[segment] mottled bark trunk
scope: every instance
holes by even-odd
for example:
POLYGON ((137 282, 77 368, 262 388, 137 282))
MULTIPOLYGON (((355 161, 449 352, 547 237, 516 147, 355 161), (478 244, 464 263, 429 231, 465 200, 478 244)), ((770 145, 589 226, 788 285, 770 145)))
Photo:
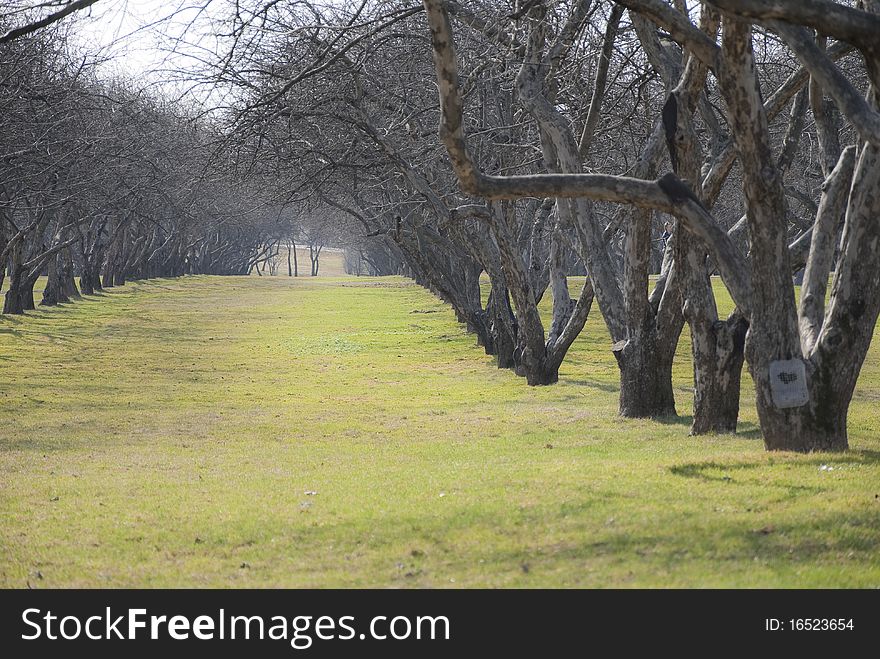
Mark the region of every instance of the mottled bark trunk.
POLYGON ((637 338, 616 343, 612 349, 620 371, 619 415, 631 418, 656 418, 676 415, 676 411, 672 383, 672 356, 662 347, 657 344, 655 331, 651 328, 646 328, 637 338))
POLYGON ((842 390, 835 388, 835 364, 815 363, 805 361, 810 402, 803 406, 781 409, 774 404, 770 391, 770 371, 752 368, 752 375, 755 380, 757 410, 766 450, 782 450, 803 452, 826 451, 843 451, 848 448, 847 427, 847 413, 853 389, 842 390))
MULTIPOLYGON (((554 298, 553 320, 549 339, 544 343, 543 325, 529 320, 538 313, 522 305, 536 305, 537 298, 532 292, 518 297, 511 282, 511 292, 517 307, 519 326, 519 371, 523 372, 530 384, 549 384, 557 381, 559 366, 574 336, 561 343, 557 341, 568 325, 576 305, 570 298, 564 273, 561 232, 575 230, 578 240, 584 247, 582 256, 591 281, 589 303, 594 291, 613 336, 619 325, 619 310, 616 305, 621 299, 615 268, 590 203, 584 199, 556 199, 556 225, 552 238, 550 258, 550 275, 554 298)), ((545 7, 535 4, 528 14, 530 25, 525 60, 516 77, 517 90, 524 107, 535 119, 540 129, 542 153, 545 165, 549 172, 578 173, 582 171, 581 154, 570 124, 557 110, 555 73, 568 46, 588 13, 590 2, 576 2, 568 19, 560 28, 553 45, 545 49, 545 7)), ((583 306, 577 332, 584 325, 590 304, 583 306)), ((587 145, 590 140, 588 135, 584 141, 587 145)))
MULTIPOLYGON (((749 26, 738 20, 726 17, 723 54, 730 79, 723 86, 743 166, 752 252, 753 296, 751 326, 746 339, 746 355, 756 387, 756 404, 767 450, 836 451, 847 449, 846 419, 848 406, 880 312, 880 281, 877 277, 877 247, 880 237, 877 219, 880 214, 880 147, 868 142, 862 147, 849 190, 840 257, 827 312, 822 303, 841 191, 845 190, 847 161, 854 155, 846 150, 827 179, 815 226, 801 312, 796 314, 791 283, 788 251, 785 247, 785 200, 778 174, 771 161, 766 118, 760 108, 749 26)), ((803 58, 819 81, 822 77, 840 91, 840 79, 826 75, 829 64, 803 48, 812 41, 799 32, 780 26, 781 34, 803 58)), ((875 87, 868 95, 874 109, 879 105, 875 87)))
POLYGON ((825 317, 825 300, 829 276, 831 272, 835 249, 838 243, 840 219, 846 208, 854 170, 856 148, 852 146, 844 150, 840 155, 837 163, 829 173, 823 185, 823 190, 810 240, 809 257, 805 265, 798 311, 798 318, 803 354, 809 354, 818 339, 825 317))
MULTIPOLYGON (((518 349, 519 359, 516 370, 517 374, 525 377, 528 385, 533 386, 544 386, 554 384, 558 382, 558 376, 559 364, 548 362, 546 352, 536 355, 532 352, 528 352, 528 347, 526 346, 518 349)), ((522 344, 526 343, 526 339, 522 339, 522 344)))
MULTIPOLYGON (((859 373, 868 350, 880 312, 880 283, 877 276, 877 245, 880 240, 880 228, 877 223, 880 211, 880 147, 868 143, 862 147, 853 175, 841 247, 841 258, 833 279, 829 309, 822 315, 816 301, 801 312, 813 307, 811 317, 824 319, 820 326, 813 322, 806 326, 801 338, 808 351, 805 362, 809 399, 805 406, 778 410, 772 399, 769 371, 749 361, 756 384, 758 411, 766 447, 771 450, 820 451, 841 451, 848 448, 847 414, 859 373), (817 331, 819 337, 812 343, 812 338, 817 331)), ((819 248, 811 256, 810 270, 818 274, 827 264, 827 254, 819 248)), ((815 286, 812 295, 818 295, 820 277, 813 276, 804 283, 809 288, 815 286)), ((834 171, 845 168, 850 155, 845 149, 834 171)), ((820 206, 833 205, 833 190, 827 189, 820 206)), ((829 189, 834 187, 835 172, 831 172, 829 189)), ((821 239, 816 237, 816 248, 822 247, 821 239)))
POLYGON ((494 284, 490 293, 486 310, 489 334, 492 343, 491 352, 487 345, 487 352, 494 355, 498 368, 516 368, 516 338, 517 330, 515 317, 511 308, 507 291, 502 284, 494 284))
POLYGON ((694 364, 694 409, 691 435, 711 433, 734 433, 737 429, 745 337, 749 325, 742 316, 735 314, 725 321, 719 320, 709 323, 698 320, 692 322, 693 340, 695 347, 693 352, 694 364))
MULTIPOLYGON (((707 248, 698 240, 678 229, 673 239, 675 258, 684 298, 683 312, 691 333, 694 392, 692 435, 711 433, 735 433, 737 424, 745 337, 748 325, 740 313, 734 313, 726 322, 719 319, 707 263, 707 248)), ((694 72, 691 67, 700 66, 692 58, 688 63, 684 78, 671 94, 664 111, 664 121, 671 158, 677 174, 690 181, 700 181, 701 152, 692 119, 696 106, 696 94, 700 92, 705 74, 703 67, 694 72)), ((698 185, 695 194, 701 196, 701 190, 698 185)), ((711 26, 713 34, 717 24, 711 26)))
POLYGON ((751 30, 748 24, 727 15, 724 26, 723 53, 728 74, 722 84, 743 169, 743 187, 747 204, 747 218, 751 248, 751 270, 754 283, 752 310, 745 348, 751 374, 755 383, 758 413, 767 449, 793 448, 798 444, 807 447, 814 443, 809 436, 807 417, 801 408, 778 409, 772 400, 769 364, 775 361, 795 359, 802 357, 798 330, 787 241, 785 195, 769 142, 768 123, 759 95, 756 71, 751 46, 751 30))
POLYGON ((671 378, 671 356, 667 347, 660 344, 655 313, 649 302, 647 287, 650 250, 650 212, 638 209, 633 212, 633 221, 628 225, 624 248, 624 287, 627 337, 616 342, 612 348, 620 373, 619 413, 624 417, 637 418, 651 418, 668 416, 676 414, 671 378))
POLYGON ((566 268, 567 262, 565 246, 558 229, 553 235, 549 254, 550 266, 550 285, 553 302, 552 320, 547 339, 550 344, 555 343, 565 328, 574 310, 576 303, 571 297, 568 289, 566 268))
POLYGON ((548 372, 546 360, 547 354, 543 327, 528 273, 510 230, 507 203, 494 204, 490 224, 498 244, 499 255, 503 268, 505 281, 516 308, 516 345, 514 359, 516 373, 526 378, 528 385, 543 385, 555 383, 558 378, 557 371, 548 372))

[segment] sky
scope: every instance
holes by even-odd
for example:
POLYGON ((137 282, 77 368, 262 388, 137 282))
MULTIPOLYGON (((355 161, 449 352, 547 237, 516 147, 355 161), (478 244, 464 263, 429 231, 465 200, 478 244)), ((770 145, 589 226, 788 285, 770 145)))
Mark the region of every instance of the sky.
POLYGON ((204 31, 203 22, 222 4, 213 0, 100 0, 87 10, 80 12, 71 24, 73 42, 88 52, 99 52, 108 59, 101 65, 101 72, 106 75, 120 74, 144 82, 171 93, 180 89, 181 84, 171 72, 176 69, 191 67, 196 63, 185 54, 201 48, 213 51, 213 40, 208 36, 199 36, 199 30, 204 31), (185 39, 177 41, 183 34, 185 39))

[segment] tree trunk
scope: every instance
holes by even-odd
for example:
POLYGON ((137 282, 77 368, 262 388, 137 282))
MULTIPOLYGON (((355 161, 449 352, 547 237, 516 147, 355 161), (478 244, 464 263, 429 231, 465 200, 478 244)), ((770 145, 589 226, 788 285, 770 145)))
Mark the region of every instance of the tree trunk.
POLYGON ((803 406, 781 409, 774 404, 770 390, 770 374, 768 369, 751 368, 756 387, 756 404, 766 449, 804 452, 825 451, 843 451, 848 448, 847 427, 847 415, 852 389, 839 390, 834 384, 836 370, 831 363, 825 364, 820 358, 817 365, 811 360, 805 362, 809 396, 809 402, 803 406))
POLYGON ((744 360, 744 345, 748 324, 742 316, 735 314, 725 321, 717 320, 706 327, 697 327, 699 321, 692 324, 695 345, 699 340, 707 343, 699 350, 694 349, 694 410, 691 435, 711 433, 734 433, 737 427, 740 397, 741 373, 744 360))
POLYGON ((567 283, 566 260, 566 252, 557 229, 552 236, 549 259, 550 263, 550 286, 553 299, 553 307, 552 320, 548 336, 548 342, 552 344, 558 339, 568 322, 577 302, 571 298, 567 283))
POLYGON ((488 331, 492 344, 491 349, 487 344, 487 353, 495 355, 498 368, 505 368, 516 369, 516 320, 510 305, 507 290, 501 286, 493 283, 486 309, 488 325, 488 331))
POLYGON ((631 418, 653 418, 675 416, 676 412, 672 383, 672 355, 662 346, 658 345, 653 328, 648 328, 640 337, 618 342, 612 347, 620 372, 619 415, 631 418))
POLYGON ((557 369, 547 369, 547 352, 543 327, 528 272, 523 262, 521 254, 515 243, 508 224, 509 205, 503 203, 493 204, 490 223, 498 248, 506 285, 516 308, 516 344, 514 356, 515 372, 519 375, 525 377, 529 385, 543 385, 555 383, 558 379, 557 369))
POLYGON ((90 254, 84 254, 82 272, 80 278, 80 288, 83 295, 93 295, 97 291, 102 290, 101 280, 99 266, 102 256, 100 250, 97 249, 90 254))
POLYGON ((117 250, 115 247, 111 246, 106 255, 106 262, 102 277, 102 288, 110 288, 114 286, 113 272, 115 267, 115 255, 117 250))
POLYGON ((320 254, 322 247, 321 245, 313 245, 311 242, 309 248, 310 249, 311 271, 311 276, 318 276, 319 270, 319 260, 320 254))
POLYGON ((94 295, 94 288, 92 284, 92 277, 87 265, 84 264, 80 279, 80 289, 81 295, 94 295))
MULTIPOLYGON (((872 339, 880 309, 876 263, 876 246, 880 237, 877 221, 880 209, 880 147, 866 143, 861 150, 851 184, 843 235, 841 241, 841 257, 834 275, 829 308, 823 314, 824 281, 830 263, 821 224, 822 209, 816 223, 803 300, 801 338, 807 357, 804 361, 808 398, 805 405, 781 409, 774 403, 770 369, 757 358, 750 331, 747 343, 750 369, 756 385, 757 408, 767 450, 824 451, 842 451, 848 448, 846 421, 848 410, 860 371, 872 339)), ((845 149, 836 170, 850 157, 845 149)), ((834 207, 834 202, 823 198, 820 209, 828 202, 834 207)), ((833 172, 828 181, 833 188, 833 172)))
POLYGON ((69 247, 60 252, 58 259, 59 279, 61 286, 61 290, 68 299, 79 298, 80 295, 75 282, 73 274, 73 264, 69 247))
POLYGON ((61 258, 60 253, 49 259, 47 266, 48 274, 47 283, 42 296, 41 306, 53 306, 59 303, 69 301, 63 289, 61 278, 61 272, 58 263, 61 258))
MULTIPOLYGON (((827 313, 804 307, 800 319, 795 306, 787 241, 785 195, 769 144, 769 129, 760 99, 749 24, 726 16, 722 52, 729 79, 722 85, 741 162, 752 255, 751 256, 753 287, 751 324, 746 338, 746 357, 756 388, 757 409, 767 450, 839 451, 847 448, 846 411, 880 310, 877 298, 876 246, 879 233, 875 227, 880 198, 875 194, 880 179, 880 151, 870 143, 864 147, 851 187, 844 230, 842 254, 832 288, 831 305, 827 313), (815 344, 811 341, 815 332, 819 337, 815 344)), ((823 229, 821 220, 814 227, 814 248, 808 268, 819 268, 823 277, 811 277, 804 284, 809 289, 813 281, 826 276, 824 268, 831 266, 819 245, 830 224, 823 229)))
MULTIPOLYGON (((1 216, 0 218, 0 254, 3 254, 8 244, 8 240, 6 234, 5 222, 1 216)), ((6 274, 6 259, 2 258, 0 261, 0 291, 2 289, 6 274)))
POLYGON ((8 314, 23 314, 25 309, 21 293, 24 282, 24 273, 22 265, 23 251, 23 241, 19 240, 11 251, 9 262, 9 287, 5 295, 3 313, 8 314))
POLYGON ((5 314, 14 314, 18 315, 23 314, 25 310, 22 299, 19 293, 20 287, 16 277, 10 275, 10 288, 6 291, 3 312, 5 314))
POLYGON ((542 353, 535 353, 528 348, 528 339, 522 338, 514 354, 515 364, 515 372, 519 375, 526 378, 527 384, 531 386, 544 386, 554 384, 558 382, 559 363, 551 363, 547 358, 546 350, 542 353))
POLYGON ((39 271, 24 276, 20 293, 22 301, 23 310, 35 310, 36 307, 34 297, 34 287, 39 276, 39 271))
MULTIPOLYGON (((734 433, 737 425, 741 376, 747 322, 736 311, 726 322, 719 319, 707 263, 707 249, 702 243, 678 228, 672 237, 677 273, 684 299, 683 314, 691 331, 694 386, 694 404, 691 434, 734 433)), ((691 181, 699 181, 702 156, 692 117, 696 107, 695 95, 701 93, 705 71, 701 69, 696 76, 693 72, 692 62, 689 62, 686 75, 671 93, 664 108, 664 124, 670 156, 676 173, 691 181)), ((699 185, 695 194, 705 202, 699 185)))

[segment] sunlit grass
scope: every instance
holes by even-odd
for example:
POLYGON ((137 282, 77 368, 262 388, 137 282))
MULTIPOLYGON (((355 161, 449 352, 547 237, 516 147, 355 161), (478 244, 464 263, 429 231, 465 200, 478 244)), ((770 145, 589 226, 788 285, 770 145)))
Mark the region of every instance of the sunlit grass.
POLYGON ((627 421, 617 418, 617 374, 604 326, 595 310, 553 387, 531 388, 509 371, 498 371, 440 301, 402 278, 290 279, 282 276, 255 278, 192 277, 130 284, 78 303, 0 320, 0 585, 10 587, 101 586, 468 586, 754 586, 880 586, 880 351, 875 341, 850 413, 850 453, 839 455, 767 454, 759 438, 750 381, 745 375, 741 436, 688 438, 690 375, 686 340, 675 373, 679 420, 627 421))

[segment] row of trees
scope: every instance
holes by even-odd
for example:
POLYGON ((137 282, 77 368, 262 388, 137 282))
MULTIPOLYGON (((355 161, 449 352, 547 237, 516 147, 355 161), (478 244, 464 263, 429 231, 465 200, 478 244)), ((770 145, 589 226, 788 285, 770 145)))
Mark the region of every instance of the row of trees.
POLYGON ((846 449, 846 411, 880 311, 877 236, 880 118, 878 110, 880 1, 788 0, 482 0, 462 4, 453 0, 367 0, 338 4, 213 0, 209 5, 219 57, 207 61, 198 43, 206 83, 227 90, 233 102, 199 121, 122 83, 99 83, 81 59, 70 54, 58 30, 0 26, 0 276, 8 285, 4 311, 16 313, 33 306, 33 284, 42 272, 49 276, 44 303, 55 303, 76 294, 74 272, 84 293, 142 276, 248 272, 256 264, 268 264, 298 231, 329 232, 375 274, 406 273, 448 302, 486 351, 534 385, 550 384, 596 302, 620 371, 620 414, 634 418, 676 414, 671 375, 678 340, 686 324, 693 342, 694 433, 734 431, 737 423, 742 365, 747 363, 756 387, 760 422, 768 449, 846 449), (718 272, 738 307, 727 319, 719 316, 709 276, 718 272), (585 271, 586 285, 573 295, 566 277, 585 271), (547 293, 553 299, 549 327, 537 309, 547 293), (800 302, 795 303, 793 276, 803 280, 800 302))
POLYGON ((2 312, 16 314, 35 308, 34 285, 41 275, 49 276, 41 303, 49 306, 138 278, 181 275, 186 273, 245 274, 262 254, 269 237, 281 231, 265 185, 243 173, 218 128, 206 121, 197 121, 177 104, 147 95, 125 80, 101 81, 96 78, 94 63, 69 47, 61 28, 55 27, 20 36, 0 45, 0 285, 6 289, 2 312))
POLYGON ((289 204, 314 199, 345 214, 344 233, 386 255, 389 271, 405 271, 447 301, 501 367, 512 368, 532 385, 554 383, 561 363, 597 302, 620 370, 620 414, 633 418, 675 414, 671 377, 673 356, 685 323, 692 336, 694 377, 694 433, 735 430, 744 359, 755 382, 760 422, 768 449, 837 450, 847 448, 846 413, 879 311, 877 229, 877 33, 877 2, 839 2, 632 0, 425 1, 364 0, 330 8, 311 3, 235 2, 226 21, 227 48, 209 78, 238 92, 227 116, 241 147, 286 190, 289 204), (738 307, 728 318, 720 318, 709 280, 719 272, 738 307), (578 294, 569 292, 567 277, 578 263, 587 269, 587 282, 578 294), (554 305, 548 328, 537 309, 548 290, 554 305), (799 273, 805 284, 797 305, 792 278, 799 273), (485 304, 479 280, 484 272, 491 288, 485 304), (831 302, 825 305, 826 286, 833 270, 831 302))

